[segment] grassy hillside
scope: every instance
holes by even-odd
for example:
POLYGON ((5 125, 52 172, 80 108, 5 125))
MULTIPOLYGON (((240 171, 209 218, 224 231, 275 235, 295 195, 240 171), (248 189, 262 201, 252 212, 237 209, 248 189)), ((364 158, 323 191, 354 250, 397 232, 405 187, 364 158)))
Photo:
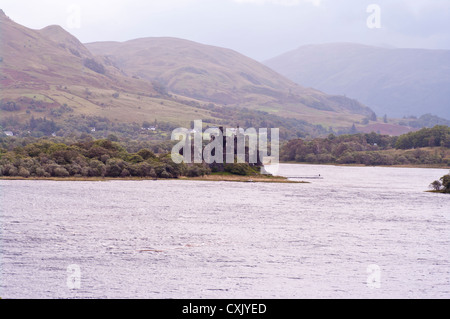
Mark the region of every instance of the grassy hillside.
POLYGON ((14 103, 14 107, 0 109, 3 128, 19 130, 20 124, 16 129, 15 123, 23 124, 29 122, 33 117, 51 119, 59 123, 64 123, 76 115, 99 117, 105 118, 112 122, 123 123, 136 123, 140 124, 144 121, 166 121, 178 125, 188 125, 192 120, 200 118, 207 119, 211 118, 209 110, 192 107, 192 99, 171 99, 163 92, 148 81, 124 75, 112 62, 105 58, 95 57, 74 37, 58 26, 52 26, 39 30, 33 30, 22 26, 9 19, 6 15, 0 13, 0 84, 1 88, 0 104, 14 103), (62 106, 69 108, 72 112, 59 112, 62 106), (60 115, 54 117, 55 112, 60 115))
POLYGON ((155 82, 159 82, 171 92, 185 96, 222 105, 246 107, 286 117, 292 117, 316 124, 323 124, 327 126, 351 126, 352 122, 359 120, 373 112, 356 101, 337 96, 330 96, 316 90, 302 87, 289 80, 260 63, 231 50, 174 38, 142 38, 121 43, 117 42, 101 42, 86 44, 87 48, 96 55, 105 56, 116 64, 123 71, 129 75, 155 82))
POLYGON ((173 38, 153 38, 139 39, 122 43, 109 42, 84 45, 60 26, 50 26, 36 31, 15 23, 0 10, 0 128, 21 136, 36 136, 49 135, 66 136, 72 134, 88 133, 100 138, 112 133, 126 137, 167 138, 172 128, 180 126, 188 127, 193 120, 202 119, 206 125, 278 127, 282 130, 282 136, 287 139, 300 136, 315 136, 332 131, 347 132, 352 125, 372 116, 373 112, 358 102, 341 96, 331 96, 316 90, 303 88, 261 64, 234 51, 173 38), (151 123, 159 129, 155 132, 142 131, 143 123, 151 123))

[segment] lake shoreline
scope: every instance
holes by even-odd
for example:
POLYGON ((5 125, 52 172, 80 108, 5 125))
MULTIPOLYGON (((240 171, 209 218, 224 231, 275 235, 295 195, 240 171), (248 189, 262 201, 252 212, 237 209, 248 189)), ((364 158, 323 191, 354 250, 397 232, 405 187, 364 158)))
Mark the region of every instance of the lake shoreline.
MULTIPOLYGON (((228 174, 214 174, 195 177, 181 176, 177 178, 164 178, 142 177, 77 177, 73 176, 65 177, 40 177, 32 176, 28 177, 14 176, 0 176, 0 180, 28 180, 51 181, 96 181, 100 182, 113 181, 157 181, 172 180, 208 181, 225 182, 242 182, 265 183, 299 183, 308 184, 311 182, 303 181, 294 181, 282 176, 264 175, 245 175, 247 176, 228 174)), ((371 167, 394 168, 408 168, 431 169, 450 169, 450 167, 435 165, 386 165, 368 166, 361 164, 336 164, 332 163, 326 164, 318 164, 294 162, 280 162, 280 164, 298 165, 321 166, 352 167, 371 167)))
POLYGON ((375 165, 353 164, 349 164, 327 163, 310 163, 302 162, 288 161, 286 162, 280 162, 280 164, 308 165, 325 166, 351 167, 373 167, 396 168, 417 168, 440 169, 449 169, 450 171, 450 166, 449 166, 445 164, 440 165, 438 164, 427 164, 415 165, 411 164, 403 165, 375 165))
POLYGON ((441 194, 450 194, 448 193, 443 190, 438 190, 440 191, 434 190, 426 190, 428 191, 424 191, 428 193, 441 194))
POLYGON ((292 181, 285 177, 277 176, 250 176, 228 175, 204 175, 206 176, 192 177, 182 176, 178 178, 150 178, 128 177, 28 177, 28 178, 17 176, 12 177, 4 176, 0 177, 0 180, 13 180, 58 181, 75 181, 95 182, 118 181, 174 181, 178 180, 183 181, 195 181, 236 182, 259 183, 308 183, 310 182, 298 181, 292 181))

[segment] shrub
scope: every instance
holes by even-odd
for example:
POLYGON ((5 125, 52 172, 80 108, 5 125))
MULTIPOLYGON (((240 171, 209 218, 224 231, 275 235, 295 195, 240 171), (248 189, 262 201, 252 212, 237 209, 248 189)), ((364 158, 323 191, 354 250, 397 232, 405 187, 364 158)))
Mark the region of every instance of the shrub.
POLYGON ((128 162, 135 163, 140 163, 144 161, 144 160, 140 155, 136 154, 132 154, 128 159, 128 162))
POLYGON ((5 103, 0 103, 0 107, 2 110, 11 112, 15 111, 19 111, 20 109, 20 108, 16 103, 12 101, 9 101, 5 103))
POLYGON ((169 154, 166 155, 160 158, 161 164, 162 169, 166 170, 171 176, 171 177, 176 178, 184 174, 184 173, 186 169, 186 164, 182 163, 181 164, 177 164, 173 162, 169 154))
POLYGON ((149 177, 153 177, 153 178, 157 177, 157 174, 154 168, 151 168, 151 169, 148 175, 149 177))
POLYGON ((116 135, 112 134, 109 134, 107 138, 109 140, 113 142, 118 142, 119 140, 119 139, 116 135))
POLYGON ((34 144, 30 144, 26 146, 25 145, 24 150, 27 152, 30 157, 38 157, 41 152, 41 149, 34 144))
POLYGON ((8 176, 17 176, 18 172, 17 168, 13 165, 12 164, 8 164, 3 167, 3 175, 8 176))
POLYGON ((171 178, 173 177, 170 173, 165 170, 163 170, 159 176, 161 178, 171 178))
POLYGON ((145 160, 156 158, 155 154, 151 151, 147 149, 142 149, 138 151, 137 154, 138 155, 140 156, 145 160))
POLYGON ((42 167, 37 167, 35 171, 36 176, 39 177, 44 177, 46 172, 42 167))
POLYGON ((349 152, 346 152, 345 154, 340 157, 337 161, 340 164, 352 164, 356 163, 355 159, 353 154, 349 152))
POLYGON ((106 170, 106 166, 101 161, 95 160, 91 160, 89 164, 89 167, 88 176, 95 177, 101 177, 105 176, 106 170))
POLYGON ((120 177, 126 177, 130 176, 130 174, 129 170, 125 168, 126 169, 123 169, 120 175, 120 177))
POLYGON ((439 181, 438 180, 434 181, 433 183, 431 183, 429 187, 432 189, 436 191, 440 191, 442 187, 442 183, 439 181))
POLYGON ((90 158, 101 159, 103 155, 107 155, 110 156, 109 151, 103 147, 99 146, 92 146, 89 150, 87 154, 88 157, 90 158))
POLYGON ((443 176, 440 180, 442 181, 443 191, 447 193, 450 193, 450 174, 448 175, 443 176))
POLYGON ((397 157, 396 156, 395 164, 405 165, 406 164, 410 164, 409 160, 405 157, 406 156, 401 155, 397 157))
POLYGON ((304 158, 305 162, 310 163, 316 163, 317 159, 315 154, 307 154, 304 158))
POLYGON ((126 164, 123 160, 117 159, 109 159, 106 164, 105 176, 112 177, 119 177, 124 169, 126 164))
POLYGON ((224 170, 232 174, 246 176, 244 175, 249 175, 251 174, 251 170, 249 165, 246 163, 238 163, 234 164, 225 164, 224 166, 224 170))
POLYGON ((80 165, 76 164, 70 164, 65 167, 67 171, 68 171, 71 176, 76 175, 82 174, 81 173, 81 169, 82 169, 80 165))
POLYGON ((69 176, 69 172, 63 167, 59 166, 53 170, 53 174, 52 175, 56 177, 65 177, 69 176))
POLYGON ((325 163, 332 163, 336 160, 335 159, 332 155, 328 154, 319 154, 317 157, 317 161, 320 163, 324 164, 325 163))
MULTIPOLYGON (((138 164, 138 175, 142 177, 154 177, 158 176, 158 175, 153 166, 146 162, 141 162, 143 163, 138 164)), ((159 171, 162 172, 162 171, 163 170, 159 171)))
POLYGON ((27 178, 30 176, 30 172, 25 168, 24 167, 20 167, 18 171, 18 176, 24 177, 27 178))
POLYGON ((57 151, 52 154, 52 157, 55 162, 61 165, 72 163, 72 162, 78 155, 76 151, 72 150, 65 150, 63 151, 57 151))
POLYGON ((106 162, 110 159, 110 155, 106 154, 104 154, 100 156, 101 163, 102 162, 106 164, 106 162))
POLYGON ((88 177, 89 175, 90 168, 88 167, 82 167, 81 171, 81 175, 84 177, 88 177))
POLYGON ((186 170, 186 176, 191 177, 197 177, 207 175, 210 170, 199 164, 195 164, 195 165, 188 166, 186 170))

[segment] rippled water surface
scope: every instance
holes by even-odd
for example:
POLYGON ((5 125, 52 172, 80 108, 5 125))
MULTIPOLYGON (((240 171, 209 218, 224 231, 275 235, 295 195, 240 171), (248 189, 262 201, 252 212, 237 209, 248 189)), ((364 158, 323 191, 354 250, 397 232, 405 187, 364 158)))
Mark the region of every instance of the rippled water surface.
POLYGON ((0 297, 5 298, 450 298, 450 196, 424 192, 430 183, 446 174, 448 170, 297 165, 281 165, 281 175, 304 178, 321 175, 322 179, 311 179, 309 184, 280 184, 180 181, 121 181, 99 182, 0 181, 0 297), (67 282, 74 275, 67 270, 69 265, 79 266, 79 288, 67 282), (376 287, 367 283, 374 273, 367 272, 369 265, 377 265, 376 287))

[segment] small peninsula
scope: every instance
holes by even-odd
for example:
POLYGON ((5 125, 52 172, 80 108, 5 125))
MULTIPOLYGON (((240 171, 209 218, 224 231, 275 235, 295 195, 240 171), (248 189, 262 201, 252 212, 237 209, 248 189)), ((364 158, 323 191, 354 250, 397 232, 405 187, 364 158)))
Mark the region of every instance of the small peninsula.
POLYGON ((291 181, 283 177, 261 174, 262 165, 251 165, 247 163, 231 163, 218 165, 174 163, 171 158, 170 151, 173 143, 169 141, 157 142, 134 141, 120 142, 112 136, 106 139, 94 139, 88 135, 77 138, 61 138, 57 137, 45 138, 12 138, 8 137, 0 138, 0 179, 16 180, 21 179, 79 181, 142 180, 171 180, 169 179, 216 181, 244 182, 289 183, 300 183, 291 181))

